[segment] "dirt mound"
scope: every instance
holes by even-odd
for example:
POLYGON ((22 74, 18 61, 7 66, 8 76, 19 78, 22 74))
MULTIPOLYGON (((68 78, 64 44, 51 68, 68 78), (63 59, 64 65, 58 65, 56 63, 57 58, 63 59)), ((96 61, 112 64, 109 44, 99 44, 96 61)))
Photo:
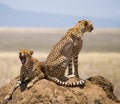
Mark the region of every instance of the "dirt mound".
MULTIPOLYGON (((74 87, 66 87, 60 86, 56 84, 53 82, 49 81, 45 79, 43 79, 39 81, 30 89, 25 89, 28 82, 24 83, 23 87, 19 87, 14 93, 12 99, 7 103, 10 104, 116 104, 120 103, 120 102, 117 98, 113 93, 114 88, 113 85, 104 78, 99 76, 95 77, 92 77, 87 79, 86 84, 84 88, 74 87)), ((18 79, 19 78, 16 78, 8 84, 0 88, 0 104, 2 104, 4 98, 12 86, 18 79)), ((75 81, 79 79, 73 78, 72 78, 68 81, 75 81)))

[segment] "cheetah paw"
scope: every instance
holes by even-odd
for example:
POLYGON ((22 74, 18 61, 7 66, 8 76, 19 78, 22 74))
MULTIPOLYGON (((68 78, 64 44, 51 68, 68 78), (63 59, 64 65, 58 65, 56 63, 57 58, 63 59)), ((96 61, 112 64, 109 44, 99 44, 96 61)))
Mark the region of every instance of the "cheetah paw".
POLYGON ((3 104, 6 104, 12 97, 12 95, 11 94, 7 95, 4 99, 3 104))
POLYGON ((75 77, 75 75, 73 73, 72 75, 68 75, 67 77, 68 79, 71 78, 75 77))
POLYGON ((27 89, 30 89, 33 85, 33 83, 29 83, 27 86, 27 89))

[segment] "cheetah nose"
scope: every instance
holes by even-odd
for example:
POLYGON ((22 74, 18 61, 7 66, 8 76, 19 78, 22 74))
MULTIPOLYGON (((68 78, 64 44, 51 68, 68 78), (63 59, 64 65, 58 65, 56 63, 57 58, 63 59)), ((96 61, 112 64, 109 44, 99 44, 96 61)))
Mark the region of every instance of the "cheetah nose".
POLYGON ((94 28, 93 26, 91 29, 91 32, 94 28))
POLYGON ((91 32, 94 28, 93 26, 90 31, 91 32))
POLYGON ((24 56, 23 52, 21 55, 22 56, 24 56))

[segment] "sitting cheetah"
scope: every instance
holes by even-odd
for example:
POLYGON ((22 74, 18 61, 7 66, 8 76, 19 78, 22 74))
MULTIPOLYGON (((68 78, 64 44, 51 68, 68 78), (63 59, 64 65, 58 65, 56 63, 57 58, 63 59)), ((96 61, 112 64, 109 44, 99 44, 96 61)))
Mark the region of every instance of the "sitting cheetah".
POLYGON ((20 50, 19 53, 19 57, 21 61, 22 64, 20 72, 20 78, 14 85, 10 90, 6 97, 4 99, 5 102, 9 100, 10 99, 11 99, 13 93, 16 89, 17 88, 24 82, 29 79, 30 80, 32 80, 28 83, 27 87, 28 89, 32 87, 38 80, 45 78, 54 82, 60 85, 69 87, 70 86, 80 86, 84 84, 81 84, 85 82, 64 82, 58 78, 60 77, 58 76, 62 76, 60 78, 64 77, 64 70, 59 71, 54 69, 54 70, 45 69, 45 65, 44 62, 40 62, 36 59, 33 56, 32 58, 33 51, 29 50, 20 50))
POLYGON ((62 71, 66 69, 68 65, 68 75, 72 75, 72 61, 73 61, 75 72, 74 70, 74 75, 79 78, 78 69, 78 55, 82 47, 82 43, 83 43, 82 37, 85 32, 91 32, 93 30, 93 26, 92 23, 86 20, 81 20, 83 21, 80 21, 72 28, 67 31, 66 35, 62 37, 62 38, 53 48, 47 58, 46 63, 46 67, 47 65, 51 67, 51 66, 54 68, 50 69, 49 67, 49 70, 54 70, 54 69, 59 71, 63 70, 62 71))

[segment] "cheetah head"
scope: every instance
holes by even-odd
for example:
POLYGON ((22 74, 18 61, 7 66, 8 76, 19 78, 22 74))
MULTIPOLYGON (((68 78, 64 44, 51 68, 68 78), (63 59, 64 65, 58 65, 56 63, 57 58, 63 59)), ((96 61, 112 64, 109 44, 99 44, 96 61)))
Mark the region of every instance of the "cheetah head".
POLYGON ((23 64, 27 63, 32 56, 33 52, 34 51, 23 49, 22 48, 19 52, 19 57, 21 61, 22 65, 23 64))
POLYGON ((94 28, 91 22, 86 20, 81 20, 80 22, 79 20, 76 26, 84 33, 87 32, 91 32, 94 28))

